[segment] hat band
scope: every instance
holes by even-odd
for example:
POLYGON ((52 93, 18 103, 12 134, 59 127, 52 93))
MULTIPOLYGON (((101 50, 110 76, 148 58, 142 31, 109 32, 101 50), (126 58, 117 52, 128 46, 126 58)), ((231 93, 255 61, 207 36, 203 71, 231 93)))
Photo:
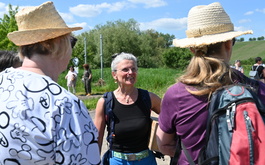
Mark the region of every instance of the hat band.
POLYGON ((234 26, 231 22, 230 24, 222 24, 214 25, 210 27, 201 28, 197 29, 187 30, 186 32, 186 36, 189 38, 196 37, 200 37, 206 35, 216 34, 225 32, 234 31, 234 26))

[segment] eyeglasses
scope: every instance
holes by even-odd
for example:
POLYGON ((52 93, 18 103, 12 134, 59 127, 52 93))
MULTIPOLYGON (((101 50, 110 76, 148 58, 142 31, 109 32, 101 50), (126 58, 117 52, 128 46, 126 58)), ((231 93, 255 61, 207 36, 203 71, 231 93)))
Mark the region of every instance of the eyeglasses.
POLYGON ((132 73, 135 73, 139 70, 136 68, 122 68, 124 69, 116 70, 114 71, 121 71, 125 73, 127 73, 131 70, 132 73))
POLYGON ((236 39, 234 37, 232 40, 232 45, 233 47, 236 41, 236 39))
POLYGON ((71 46, 73 49, 77 41, 77 38, 76 38, 72 36, 70 36, 70 40, 71 46))

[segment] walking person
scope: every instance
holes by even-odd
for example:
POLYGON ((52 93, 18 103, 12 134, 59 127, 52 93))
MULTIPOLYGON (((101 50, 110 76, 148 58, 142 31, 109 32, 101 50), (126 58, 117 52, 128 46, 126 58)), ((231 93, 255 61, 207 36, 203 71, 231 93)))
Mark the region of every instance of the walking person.
POLYGON ((255 60, 256 63, 251 67, 252 72, 253 71, 257 71, 258 77, 256 80, 258 80, 264 83, 265 83, 264 78, 265 80, 265 69, 263 65, 262 58, 260 57, 256 57, 255 60))
POLYGON ((84 82, 84 85, 86 94, 84 95, 89 96, 91 95, 91 84, 92 76, 92 72, 90 68, 89 64, 84 64, 83 67, 84 68, 84 72, 82 78, 84 82))
MULTIPOLYGON (((251 34, 253 31, 234 31, 234 26, 226 12, 224 10, 220 3, 216 2, 211 4, 196 6, 190 9, 188 16, 188 27, 186 32, 187 38, 183 39, 177 39, 173 40, 173 46, 184 48, 189 48, 194 55, 183 75, 179 77, 178 82, 169 87, 162 101, 161 112, 159 116, 159 127, 157 131, 157 142, 161 152, 172 157, 174 156, 176 149, 176 135, 178 136, 190 155, 192 160, 197 164, 200 150, 205 146, 206 142, 205 138, 208 113, 208 106, 210 95, 220 87, 231 84, 238 83, 246 83, 250 86, 259 82, 258 94, 265 105, 265 84, 248 78, 238 71, 230 67, 229 63, 236 37, 246 34, 251 34)), ((186 165, 190 163, 182 150, 177 164, 186 165)))
POLYGON ((62 87, 56 82, 60 74, 66 69, 72 54, 72 50, 75 44, 73 37, 70 32, 82 29, 81 27, 68 27, 55 8, 53 2, 49 1, 37 6, 27 7, 19 11, 15 16, 19 30, 8 34, 8 38, 19 47, 19 55, 23 61, 22 66, 17 68, 9 68, 5 71, 0 73, 1 80, 0 117, 1 123, 0 129, 1 145, 0 164, 22 164, 26 165, 45 164, 81 164, 85 165, 100 164, 100 158, 98 144, 98 132, 95 127, 86 106, 75 96, 62 87))
POLYGON ((73 94, 77 93, 76 92, 75 87, 76 87, 77 77, 77 73, 74 68, 73 66, 70 66, 69 70, 66 76, 65 75, 65 79, 67 79, 67 83, 68 91, 71 92, 71 87, 72 89, 73 94))
POLYGON ((235 60, 235 62, 234 66, 230 66, 233 68, 239 71, 244 74, 244 70, 242 66, 241 65, 241 61, 239 60, 235 60))
MULTIPOLYGON (((135 87, 138 73, 137 60, 134 55, 127 53, 121 53, 116 56, 112 62, 111 67, 113 79, 118 86, 111 94, 113 98, 113 102, 112 111, 115 117, 115 122, 113 127, 115 136, 113 136, 111 151, 110 162, 111 165, 128 165, 132 164, 137 165, 157 165, 153 152, 148 149, 149 136, 151 129, 150 110, 147 106, 142 94, 143 90, 135 87)), ((95 114, 95 124, 99 132, 99 146, 102 147, 104 132, 107 125, 104 109, 105 107, 105 102, 104 98, 100 98, 97 104, 95 114)), ((151 110, 158 114, 160 113, 160 105, 161 99, 153 93, 147 91, 147 96, 151 101, 151 110)))

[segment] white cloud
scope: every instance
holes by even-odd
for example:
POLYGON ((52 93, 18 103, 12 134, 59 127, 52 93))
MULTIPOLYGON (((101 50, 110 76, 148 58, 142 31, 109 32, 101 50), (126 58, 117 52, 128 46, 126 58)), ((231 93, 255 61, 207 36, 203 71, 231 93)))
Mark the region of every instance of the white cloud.
POLYGON ((74 7, 70 7, 70 9, 69 9, 71 13, 73 13, 75 15, 82 17, 95 17, 100 14, 101 14, 102 10, 100 6, 98 5, 87 5, 81 4, 79 5, 74 7))
POLYGON ((77 35, 78 35, 84 32, 91 30, 93 27, 89 26, 88 25, 86 22, 82 22, 80 23, 68 24, 69 27, 82 27, 83 29, 76 31, 72 32, 77 35))
POLYGON ((236 25, 234 28, 235 31, 242 31, 251 30, 249 29, 244 28, 246 27, 241 26, 237 27, 236 25))
POLYGON ((163 0, 128 0, 129 2, 137 4, 144 4, 145 6, 145 8, 152 8, 159 7, 167 5, 167 3, 163 0))
POLYGON ((265 8, 261 9, 256 9, 257 12, 260 12, 265 14, 265 8))
POLYGON ((251 11, 249 11, 244 14, 245 15, 251 15, 255 12, 251 11))
POLYGON ((247 23, 252 21, 249 19, 242 19, 237 22, 242 23, 247 23))
POLYGON ((123 1, 124 2, 118 2, 114 3, 109 7, 108 12, 114 12, 121 11, 121 10, 129 7, 129 4, 128 3, 123 1))
POLYGON ((73 22, 74 20, 73 15, 69 13, 60 13, 62 12, 59 13, 65 22, 73 22))
POLYGON ((103 3, 95 5, 83 4, 78 5, 74 7, 70 7, 70 12, 71 12, 75 15, 82 17, 95 17, 99 15, 106 10, 106 11, 110 13, 111 12, 115 12, 120 11, 124 9, 129 7, 129 4, 126 2, 118 2, 111 4, 107 3, 103 3))
POLYGON ((149 22, 144 22, 140 23, 140 29, 143 30, 151 29, 158 30, 173 30, 175 31, 185 29, 187 25, 187 18, 185 17, 183 18, 178 19, 170 18, 163 18, 159 19, 149 22))

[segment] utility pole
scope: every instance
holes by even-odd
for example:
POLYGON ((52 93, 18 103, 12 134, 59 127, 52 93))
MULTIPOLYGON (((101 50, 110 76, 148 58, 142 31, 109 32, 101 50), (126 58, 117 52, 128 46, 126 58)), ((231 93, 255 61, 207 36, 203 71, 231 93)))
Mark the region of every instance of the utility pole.
POLYGON ((85 61, 84 61, 86 65, 87 63, 87 54, 86 41, 86 37, 84 37, 84 54, 85 52, 84 57, 85 61))
POLYGON ((103 38, 101 33, 100 36, 100 53, 101 67, 101 78, 103 81, 103 46, 102 42, 103 38))

